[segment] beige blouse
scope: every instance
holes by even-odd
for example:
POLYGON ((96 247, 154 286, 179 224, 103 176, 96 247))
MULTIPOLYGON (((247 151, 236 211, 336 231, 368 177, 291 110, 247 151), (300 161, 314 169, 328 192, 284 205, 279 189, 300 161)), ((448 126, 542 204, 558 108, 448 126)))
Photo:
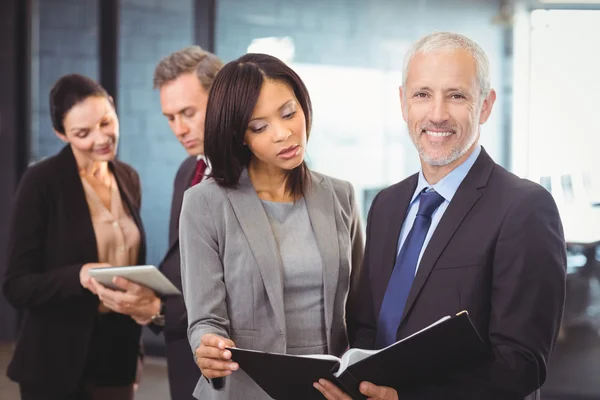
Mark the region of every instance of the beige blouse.
POLYGON ((108 263, 114 266, 121 266, 136 265, 138 261, 140 242, 140 232, 132 217, 126 211, 121 198, 119 189, 113 175, 111 182, 111 210, 107 209, 96 192, 90 184, 82 177, 82 181, 90 212, 97 243, 98 258, 98 262, 103 263, 108 263))

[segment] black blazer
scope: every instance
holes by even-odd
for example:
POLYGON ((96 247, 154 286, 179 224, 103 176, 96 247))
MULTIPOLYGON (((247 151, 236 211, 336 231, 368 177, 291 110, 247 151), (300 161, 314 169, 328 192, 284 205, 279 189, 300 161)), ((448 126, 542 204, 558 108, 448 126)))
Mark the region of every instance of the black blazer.
MULTIPOLYGON (((197 162, 196 157, 188 157, 181 165, 175 177, 169 228, 168 248, 166 254, 159 267, 165 276, 180 290, 182 290, 182 283, 181 279, 179 237, 179 218, 181 211, 184 193, 189 187, 194 175, 197 162)), ((170 296, 165 299, 166 303, 166 309, 164 333, 167 342, 183 339, 187 339, 187 327, 188 325, 186 308, 184 303, 183 296, 170 296)), ((191 351, 181 356, 189 358, 192 354, 191 351)))
MULTIPOLYGON (((85 263, 98 262, 97 245, 87 201, 75 159, 70 146, 66 146, 59 153, 28 168, 19 184, 11 218, 8 251, 8 266, 3 287, 4 296, 15 308, 25 313, 13 358, 8 368, 8 376, 21 384, 64 391, 74 390, 81 379, 87 361, 90 341, 98 318, 99 298, 81 286, 79 277, 81 268, 85 263)), ((138 264, 145 264, 145 235, 139 214, 141 196, 139 176, 131 167, 118 161, 109 164, 117 182, 124 205, 132 216, 140 231, 141 239, 138 264)), ((118 368, 134 382, 141 329, 130 317, 118 315, 124 321, 122 335, 127 335, 130 345, 123 349, 112 349, 115 353, 115 365, 105 367, 118 368)))
MULTIPOLYGON (((401 338, 415 332, 442 317, 467 309, 478 330, 491 346, 492 358, 463 371, 452 371, 442 380, 411 388, 399 388, 399 399, 522 399, 540 387, 545 379, 548 359, 556 341, 564 305, 566 272, 566 252, 562 226, 556 206, 551 195, 539 185, 517 177, 496 164, 483 150, 450 203, 424 252, 408 298, 397 336, 401 338)), ((399 233, 419 176, 413 176, 380 192, 374 200, 368 218, 365 260, 360 290, 359 328, 350 333, 353 347, 371 348, 374 344, 376 324, 383 298, 395 261, 399 233)))

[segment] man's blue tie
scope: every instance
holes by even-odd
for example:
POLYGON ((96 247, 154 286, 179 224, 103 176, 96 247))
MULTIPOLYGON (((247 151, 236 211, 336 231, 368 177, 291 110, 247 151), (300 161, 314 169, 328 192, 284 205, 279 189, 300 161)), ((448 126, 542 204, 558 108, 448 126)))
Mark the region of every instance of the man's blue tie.
POLYGON ((420 253, 430 226, 433 212, 440 206, 444 199, 440 194, 432 190, 420 193, 420 201, 419 208, 412 227, 403 244, 395 263, 391 277, 388 283, 380 311, 376 335, 376 348, 383 348, 395 343, 397 333, 401 319, 414 278, 420 253))

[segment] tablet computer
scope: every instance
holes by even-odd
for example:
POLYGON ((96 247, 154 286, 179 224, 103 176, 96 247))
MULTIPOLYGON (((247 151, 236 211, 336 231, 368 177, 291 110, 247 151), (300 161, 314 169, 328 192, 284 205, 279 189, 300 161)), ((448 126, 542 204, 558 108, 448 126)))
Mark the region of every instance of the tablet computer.
POLYGON ((89 270, 89 275, 97 280, 101 284, 106 287, 115 290, 122 290, 111 281, 116 277, 122 277, 140 285, 147 287, 153 290, 159 295, 163 296, 174 295, 180 295, 181 293, 160 271, 159 269, 152 265, 142 265, 138 266, 129 266, 98 268, 93 268, 89 270))

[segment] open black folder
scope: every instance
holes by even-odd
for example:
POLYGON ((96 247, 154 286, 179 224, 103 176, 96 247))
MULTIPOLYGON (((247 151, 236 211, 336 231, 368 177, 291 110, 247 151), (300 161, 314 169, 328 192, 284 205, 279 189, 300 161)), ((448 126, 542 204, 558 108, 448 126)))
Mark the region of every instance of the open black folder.
POLYGON ((366 399, 358 390, 360 382, 368 381, 378 385, 393 387, 404 387, 433 379, 453 368, 457 368, 486 356, 490 351, 471 322, 467 312, 463 311, 455 316, 447 316, 419 331, 381 350, 350 349, 342 355, 341 359, 330 355, 317 355, 297 356, 263 352, 237 348, 231 348, 232 360, 268 394, 275 400, 300 400, 323 399, 322 395, 311 385, 322 377, 334 383, 356 400, 366 399))

